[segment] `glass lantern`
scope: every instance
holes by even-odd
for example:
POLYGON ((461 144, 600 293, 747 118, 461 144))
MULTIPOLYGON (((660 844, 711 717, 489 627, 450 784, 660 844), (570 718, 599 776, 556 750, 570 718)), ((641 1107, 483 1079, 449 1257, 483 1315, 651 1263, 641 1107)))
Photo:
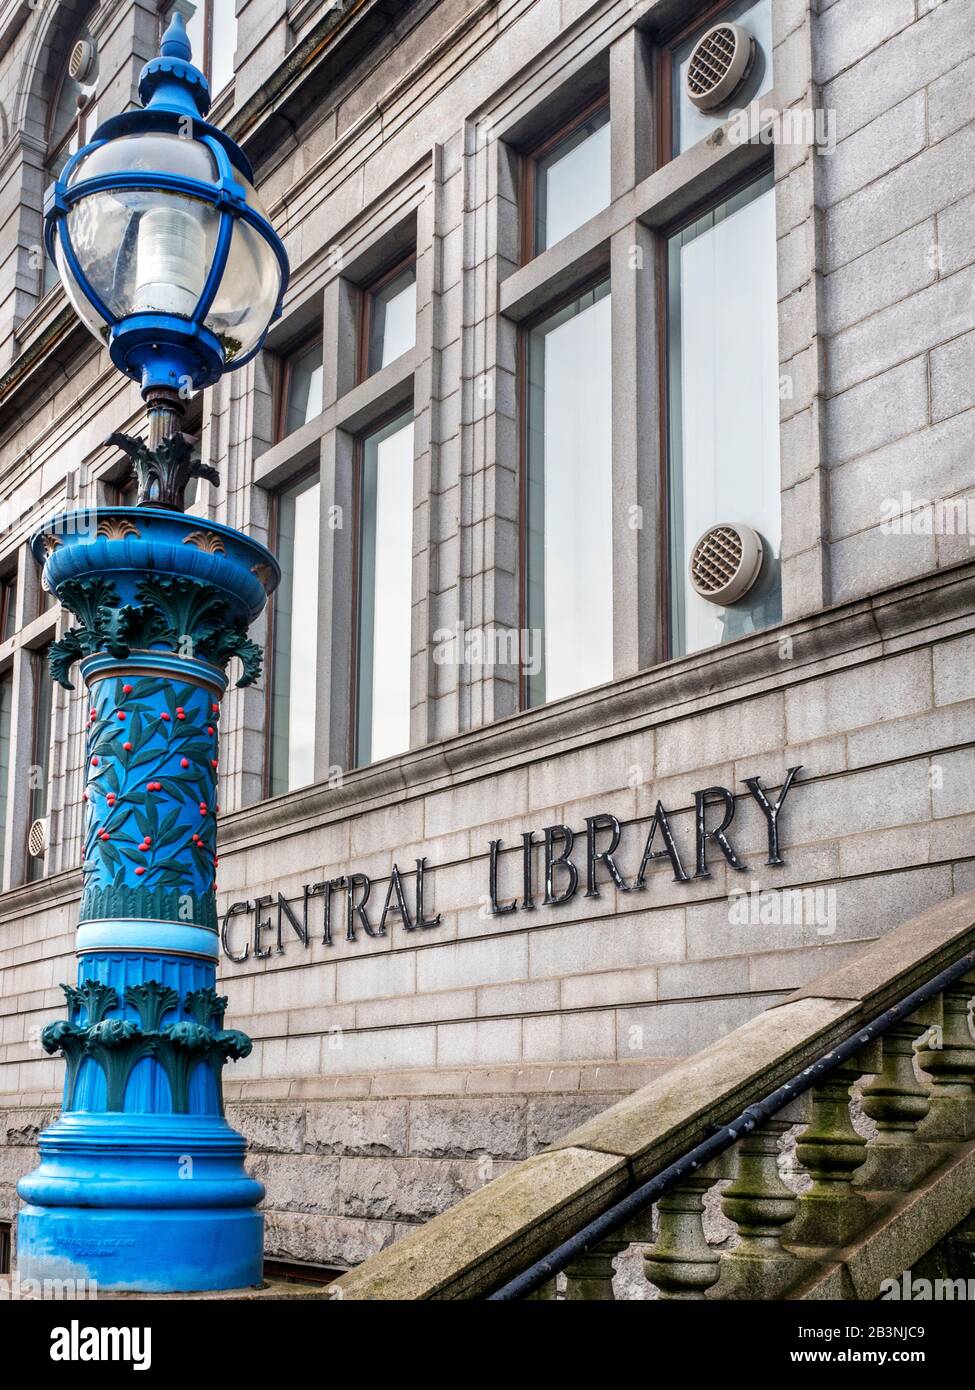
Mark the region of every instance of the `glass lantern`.
POLYGON ((228 136, 202 119, 210 105, 205 76, 192 65, 182 17, 177 11, 164 38, 159 56, 144 68, 139 87, 145 107, 102 123, 90 143, 72 157, 48 195, 45 236, 71 303, 88 329, 108 344, 114 365, 148 389, 209 386, 226 370, 239 368, 259 350, 271 322, 279 315, 288 276, 288 259, 253 187, 253 175, 245 156, 228 136))

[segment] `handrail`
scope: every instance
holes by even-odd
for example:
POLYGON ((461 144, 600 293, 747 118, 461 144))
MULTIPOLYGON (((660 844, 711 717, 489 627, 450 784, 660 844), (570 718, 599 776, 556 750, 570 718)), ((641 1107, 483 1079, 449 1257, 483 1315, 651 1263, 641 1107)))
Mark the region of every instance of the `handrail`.
MULTIPOLYGON (((646 1208, 669 1183, 678 1189, 662 1197, 659 1209, 670 1228, 668 1254, 644 1257, 648 1268, 675 1258, 671 1250, 685 1210, 691 1227, 701 1222, 693 1207, 708 1173, 693 1172, 737 1142, 750 1147, 750 1164, 772 1162, 759 1146, 770 1126, 783 1126, 783 1117, 762 1120, 811 1088, 815 1154, 849 1141, 830 1138, 830 1070, 856 1071, 844 1057, 865 1047, 897 1088, 896 1076, 903 1073, 904 1027, 925 1021, 907 1016, 940 992, 946 1000, 975 963, 975 892, 951 897, 863 944, 863 948, 693 1055, 676 1062, 657 1077, 492 1180, 347 1273, 331 1287, 331 1297, 350 1300, 509 1299, 551 1282, 553 1270, 567 1267, 574 1298, 587 1280, 607 1289, 609 1247, 645 1238, 619 1231, 632 1212, 646 1208), (869 1042, 891 1027, 896 1041, 869 1042)), ((932 1082, 946 1096, 945 1076, 972 1056, 969 1043, 961 1040, 957 996, 950 1010, 956 1055, 932 1082)), ((816 1203, 802 1197, 804 1230, 813 1228, 812 1217, 834 1212, 838 1188, 816 1203)), ((858 1210, 854 1197, 835 1218, 844 1230, 858 1210)), ((889 1155, 871 1149, 873 1170, 889 1155)), ((896 1111, 897 1100, 870 1102, 896 1111)), ((742 1274, 730 1261, 728 1279, 742 1274)), ((939 1108, 942 1119, 950 1112, 947 1101, 939 1108)), ((841 1171, 857 1167, 840 1160, 841 1171)))
POLYGON ((869 1043, 882 1036, 895 1023, 905 1019, 975 967, 975 951, 971 952, 886 1010, 763 1099, 746 1107, 732 1122, 721 1127, 673 1163, 591 1221, 545 1256, 488 1296, 486 1301, 512 1301, 522 1298, 540 1288, 578 1258, 648 1208, 678 1182, 721 1155, 745 1135, 762 1124, 813 1086, 818 1080, 858 1054, 869 1043))

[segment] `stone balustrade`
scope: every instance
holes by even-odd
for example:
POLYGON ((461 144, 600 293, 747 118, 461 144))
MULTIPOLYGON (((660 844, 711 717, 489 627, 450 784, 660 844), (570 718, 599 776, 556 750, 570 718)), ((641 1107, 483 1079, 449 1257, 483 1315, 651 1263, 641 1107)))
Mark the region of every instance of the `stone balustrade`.
POLYGON ((476 1298, 494 1295, 544 1257, 558 1273, 528 1295, 534 1298, 606 1301, 622 1296, 679 1299, 878 1298, 884 1283, 937 1252, 949 1275, 969 1250, 975 1183, 975 894, 943 903, 870 945, 853 958, 573 1131, 547 1151, 515 1166, 447 1212, 337 1281, 331 1291, 338 1298, 476 1298), (860 1031, 863 1045, 846 1047, 835 1065, 817 1067, 814 1082, 732 1135, 734 1141, 709 1163, 685 1163, 650 1203, 613 1225, 619 1201, 697 1151, 702 1141, 830 1055, 860 1031), (558 1247, 597 1219, 613 1227, 568 1260, 558 1247), (913 1011, 866 1032, 867 1025, 908 999, 913 1011), (633 1276, 636 1254, 642 1254, 642 1289, 633 1276), (915 1008, 916 992, 929 995, 915 1008))

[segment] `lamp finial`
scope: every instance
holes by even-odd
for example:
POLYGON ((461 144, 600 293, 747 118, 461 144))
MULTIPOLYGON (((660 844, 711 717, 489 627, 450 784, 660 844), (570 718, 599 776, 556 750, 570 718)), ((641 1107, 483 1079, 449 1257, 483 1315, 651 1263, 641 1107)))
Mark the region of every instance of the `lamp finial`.
POLYGON ((192 58, 192 50, 185 26, 185 20, 181 11, 176 7, 160 45, 160 55, 169 58, 176 58, 189 63, 192 58))

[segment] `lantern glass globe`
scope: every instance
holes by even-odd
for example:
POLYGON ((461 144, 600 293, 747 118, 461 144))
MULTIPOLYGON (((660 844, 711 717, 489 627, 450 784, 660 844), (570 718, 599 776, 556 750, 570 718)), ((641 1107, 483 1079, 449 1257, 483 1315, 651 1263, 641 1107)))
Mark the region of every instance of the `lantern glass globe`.
MULTIPOLYGON (((192 318, 202 296, 215 258, 222 217, 218 208, 204 199, 158 187, 111 187, 111 175, 139 173, 171 175, 216 187, 220 180, 214 155, 202 141, 162 132, 145 132, 107 140, 81 159, 69 177, 68 188, 97 179, 108 183, 73 203, 67 217, 67 231, 82 274, 116 322, 144 313, 192 318)), ((203 324, 220 342, 228 365, 256 347, 270 322, 281 293, 282 270, 269 241, 243 219, 234 218, 227 263, 203 324)), ((58 268, 73 306, 90 331, 106 339, 111 328, 89 301, 74 274, 58 238, 56 253, 58 268)), ((233 178, 243 189, 248 205, 266 221, 266 213, 248 180, 236 169, 233 178)))

